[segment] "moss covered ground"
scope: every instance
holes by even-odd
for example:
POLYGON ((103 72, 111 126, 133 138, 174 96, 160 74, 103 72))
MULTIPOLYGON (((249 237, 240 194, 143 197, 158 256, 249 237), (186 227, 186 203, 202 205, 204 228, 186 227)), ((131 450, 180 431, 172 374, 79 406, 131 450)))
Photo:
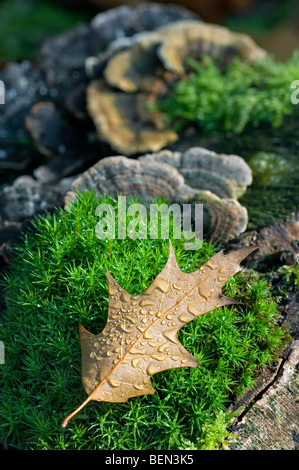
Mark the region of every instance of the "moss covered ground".
MULTIPOLYGON (((65 416, 83 401, 86 396, 81 381, 80 347, 78 333, 78 322, 94 334, 100 332, 106 322, 108 300, 106 276, 106 267, 127 292, 136 294, 146 288, 162 269, 168 257, 168 240, 99 240, 95 235, 95 210, 100 201, 93 193, 84 193, 69 210, 58 209, 54 214, 36 219, 33 229, 26 236, 18 248, 15 261, 4 281, 4 291, 7 305, 0 336, 5 345, 5 364, 0 366, 0 441, 4 447, 23 449, 206 449, 217 449, 228 437, 226 427, 232 417, 225 411, 233 397, 251 385, 259 369, 274 357, 284 342, 285 332, 277 326, 279 312, 268 285, 254 271, 246 270, 228 281, 223 292, 242 303, 215 310, 198 318, 179 331, 182 344, 199 360, 199 367, 170 370, 152 377, 156 395, 135 398, 124 404, 99 403, 95 402, 89 405, 62 430, 61 423, 65 416)), ((175 239, 173 243, 179 266, 186 271, 193 271, 214 254, 217 247, 205 242, 199 250, 185 250, 184 241, 175 239)))
MULTIPOLYGON (((0 443, 4 448, 35 449, 219 449, 230 436, 226 428, 233 417, 226 410, 234 397, 253 384, 255 376, 262 367, 275 357, 287 338, 286 332, 279 327, 279 310, 270 286, 256 271, 245 269, 226 284, 224 294, 241 301, 240 305, 215 310, 195 320, 180 331, 180 341, 199 361, 199 368, 173 370, 158 374, 152 380, 157 391, 155 395, 136 398, 125 404, 91 403, 63 430, 60 426, 62 419, 85 399, 86 395, 82 387, 78 323, 96 334, 105 326, 108 302, 106 268, 128 292, 137 293, 143 290, 163 268, 168 256, 168 240, 125 240, 101 241, 95 235, 95 209, 100 200, 91 193, 82 195, 69 212, 59 208, 54 214, 37 219, 17 250, 17 256, 3 283, 7 308, 1 318, 0 340, 5 344, 5 364, 0 365, 0 443)), ((252 108, 246 106, 246 113, 231 115, 233 127, 217 126, 212 133, 200 133, 196 138, 203 146, 224 153, 234 153, 244 157, 252 169, 254 180, 240 202, 248 208, 250 229, 286 216, 299 205, 299 126, 299 105, 289 109, 288 103, 273 88, 272 98, 275 105, 267 119, 251 122, 252 108), (272 127, 273 120, 280 126, 272 127)), ((42 40, 88 20, 91 14, 62 9, 54 2, 30 0, 21 3, 14 0, 2 2, 0 8, 0 60, 34 59, 42 40)), ((205 241, 198 251, 185 251, 183 240, 172 240, 181 270, 194 271, 219 248, 205 241)), ((298 266, 282 269, 288 282, 298 282, 298 266)), ((285 73, 278 78, 291 81, 299 78, 285 73)), ((214 103, 219 109, 223 100, 214 103)))

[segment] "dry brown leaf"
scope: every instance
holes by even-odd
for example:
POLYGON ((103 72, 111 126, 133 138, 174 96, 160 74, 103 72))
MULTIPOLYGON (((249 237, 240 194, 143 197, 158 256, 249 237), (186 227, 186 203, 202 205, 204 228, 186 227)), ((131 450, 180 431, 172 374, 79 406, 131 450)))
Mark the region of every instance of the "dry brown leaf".
POLYGON ((108 317, 106 325, 102 332, 97 335, 92 334, 80 325, 79 327, 82 356, 82 382, 89 397, 63 421, 62 426, 66 426, 69 420, 91 400, 122 403, 133 397, 156 393, 150 381, 154 374, 169 369, 183 367, 198 367, 198 361, 182 346, 177 337, 178 330, 198 316, 219 307, 239 302, 221 295, 222 286, 235 274, 241 270, 240 262, 257 248, 247 247, 225 255, 222 251, 213 256, 197 270, 191 273, 185 273, 178 267, 171 242, 169 256, 165 267, 148 288, 138 295, 131 295, 119 286, 107 270, 109 297, 108 317))

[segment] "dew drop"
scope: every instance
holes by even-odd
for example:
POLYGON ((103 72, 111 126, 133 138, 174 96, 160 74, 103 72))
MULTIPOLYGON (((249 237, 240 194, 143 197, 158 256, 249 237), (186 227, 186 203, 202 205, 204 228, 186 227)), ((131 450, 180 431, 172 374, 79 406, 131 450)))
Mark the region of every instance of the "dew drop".
POLYGON ((132 365, 134 368, 138 368, 137 367, 139 364, 141 360, 141 358, 133 358, 132 361, 132 365))
POLYGON ((130 321, 130 322, 134 323, 137 321, 135 319, 127 315, 125 317, 124 315, 124 320, 130 321))
POLYGON ((154 339, 155 337, 152 333, 148 332, 150 331, 148 330, 144 332, 144 339, 148 340, 149 339, 154 339))
POLYGON ((210 260, 206 262, 205 265, 209 267, 213 270, 217 269, 217 265, 216 265, 210 260))
POLYGON ((133 354, 146 354, 146 350, 145 348, 141 349, 137 348, 136 346, 132 346, 131 350, 130 348, 130 353, 133 354))
POLYGON ((176 329, 171 329, 163 332, 163 336, 168 339, 172 342, 176 344, 180 343, 176 335, 177 331, 176 329))
POLYGON ((120 309, 122 305, 121 304, 118 300, 112 301, 111 299, 110 303, 110 307, 116 309, 120 309))
POLYGON ((210 290, 208 286, 207 286, 202 285, 198 287, 198 290, 199 294, 207 300, 211 299, 210 298, 210 290))
POLYGON ((174 283, 173 286, 173 288, 180 291, 181 289, 181 288, 178 284, 174 283))
POLYGON ((179 320, 184 323, 188 323, 186 322, 190 321, 191 317, 187 313, 183 313, 179 316, 179 320))
POLYGON ((121 382, 113 380, 114 379, 107 379, 107 381, 111 386, 115 388, 120 386, 121 384, 121 382))
POLYGON ((141 300, 140 305, 142 307, 144 307, 154 305, 154 303, 151 299, 145 298, 141 300))
POLYGON ((147 368, 147 372, 149 375, 153 375, 161 370, 160 369, 160 368, 156 366, 153 364, 149 364, 149 366, 147 368))
POLYGON ((159 346, 158 351, 159 352, 163 352, 170 347, 169 343, 167 342, 165 342, 159 346))
POLYGON ((108 288, 108 292, 110 296, 113 296, 117 294, 117 290, 110 284, 108 288))
POLYGON ((133 387, 138 390, 142 390, 144 387, 144 385, 142 384, 135 383, 134 382, 133 387))
POLYGON ((187 308, 188 312, 194 316, 196 316, 200 314, 200 313, 196 308, 194 304, 191 303, 187 305, 187 308))
POLYGON ((146 290, 144 293, 149 295, 153 293, 156 289, 158 289, 164 293, 169 293, 168 282, 167 280, 160 277, 157 277, 152 283, 146 290))
POLYGON ((165 355, 151 355, 151 358, 154 359, 158 360, 159 361, 165 361, 165 360, 167 356, 165 355))
POLYGON ((121 297, 124 302, 129 303, 130 301, 130 294, 126 293, 128 292, 123 292, 121 297))

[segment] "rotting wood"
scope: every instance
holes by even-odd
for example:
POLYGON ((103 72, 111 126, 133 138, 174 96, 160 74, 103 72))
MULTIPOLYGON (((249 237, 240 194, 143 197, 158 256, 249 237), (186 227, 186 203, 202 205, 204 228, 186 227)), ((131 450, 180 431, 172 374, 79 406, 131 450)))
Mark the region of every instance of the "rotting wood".
POLYGON ((299 340, 292 343, 289 355, 277 374, 273 383, 243 416, 241 420, 233 431, 239 438, 228 446, 230 450, 299 450, 299 374, 299 340))

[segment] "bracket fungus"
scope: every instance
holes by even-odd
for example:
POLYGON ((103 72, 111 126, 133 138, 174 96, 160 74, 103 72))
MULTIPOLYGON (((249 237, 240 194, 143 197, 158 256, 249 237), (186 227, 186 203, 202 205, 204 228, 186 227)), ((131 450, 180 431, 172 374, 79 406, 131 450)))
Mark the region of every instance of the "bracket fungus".
POLYGON ((161 163, 153 161, 144 161, 132 159, 122 156, 113 156, 102 159, 74 180, 72 186, 72 191, 67 194, 66 198, 66 202, 73 200, 76 196, 75 191, 85 189, 89 190, 94 189, 100 194, 105 194, 114 196, 121 195, 125 195, 136 196, 146 203, 152 202, 155 198, 162 198, 168 201, 174 200, 178 194, 195 194, 193 190, 189 186, 185 185, 184 179, 175 168, 165 163, 161 163))
POLYGON ((150 154, 140 157, 141 160, 161 162, 167 163, 175 167, 184 177, 185 183, 195 189, 208 190, 212 192, 220 198, 227 198, 238 199, 252 182, 252 173, 250 168, 242 157, 235 155, 217 154, 217 153, 201 147, 194 147, 182 152, 174 152, 167 150, 163 150, 157 153, 150 154))
MULTIPOLYGON (((145 203, 152 203, 155 199, 162 198, 170 203, 187 204, 203 204, 203 234, 205 238, 221 241, 227 240, 237 236, 246 229, 248 220, 247 211, 235 198, 222 198, 208 190, 195 189, 187 184, 183 176, 175 167, 165 162, 153 159, 141 158, 137 160, 122 156, 106 157, 95 164, 73 181, 71 190, 66 195, 65 200, 66 206, 75 199, 77 190, 95 190, 99 194, 105 194, 115 196, 121 195, 136 196, 145 203)), ((174 160, 179 156, 175 153, 174 160)))
POLYGON ((202 54, 207 54, 213 59, 220 61, 221 64, 228 62, 236 55, 247 63, 266 58, 266 52, 262 49, 252 40, 250 36, 244 34, 233 32, 222 26, 192 20, 179 22, 173 28, 170 24, 164 28, 162 32, 164 38, 158 50, 159 57, 165 68, 181 75, 186 72, 186 67, 185 60, 188 58, 199 60, 202 54))
MULTIPOLYGON (((1 127, 0 132, 2 151, 0 168, 17 170, 25 168, 41 155, 54 157, 47 145, 53 144, 48 132, 44 133, 45 123, 37 124, 37 118, 54 123, 52 116, 57 115, 55 127, 59 135, 63 135, 63 159, 80 145, 71 145, 72 140, 77 143, 79 133, 86 146, 85 155, 92 154, 91 164, 95 163, 93 143, 98 145, 98 153, 112 154, 111 149, 124 155, 134 155, 157 151, 177 141, 178 135, 164 119, 164 114, 151 105, 167 97, 173 84, 184 76, 185 58, 192 57, 199 61, 203 52, 209 53, 217 60, 229 60, 232 52, 247 61, 262 57, 266 54, 249 37, 234 33, 220 26, 205 24, 196 14, 178 6, 142 3, 134 8, 126 5, 100 13, 88 24, 82 24, 61 35, 49 39, 42 44, 35 64, 24 62, 20 64, 8 64, 0 70, 0 77, 7 87, 7 102, 0 120, 1 127), (35 147, 21 145, 26 140, 33 140, 35 147)), ((87 167, 81 164, 76 166, 80 172, 87 167)), ((76 151, 76 158, 80 158, 76 151)))
POLYGON ((192 0, 171 0, 171 4, 166 6, 170 8, 165 12, 163 8, 165 4, 169 4, 169 0, 154 0, 154 3, 143 3, 143 0, 127 0, 125 3, 124 0, 90 0, 88 1, 101 9, 116 7, 124 4, 133 6, 146 11, 145 18, 151 25, 151 21, 156 20, 156 16, 164 18, 166 15, 172 18, 176 13, 178 6, 183 6, 191 11, 203 16, 206 20, 220 23, 224 21, 228 14, 239 13, 247 9, 256 1, 254 0, 210 0, 206 1, 192 0))
POLYGON ((114 91, 106 87, 102 81, 93 81, 88 88, 87 96, 89 112, 94 121, 100 136, 100 139, 110 144, 113 149, 122 151, 126 154, 136 154, 148 151, 157 151, 168 144, 177 140, 177 134, 170 129, 156 129, 151 124, 152 117, 146 109, 146 97, 143 93, 135 94, 130 94, 114 91))
POLYGON ((13 184, 4 186, 0 188, 0 262, 3 257, 7 263, 13 258, 13 246, 19 241, 22 234, 27 229, 32 218, 47 211, 52 211, 54 207, 61 206, 62 204, 65 192, 70 188, 71 181, 65 180, 61 180, 56 186, 41 183, 31 176, 27 175, 22 175, 14 180, 13 184))
MULTIPOLYGON (((44 155, 48 158, 47 165, 41 165, 34 170, 34 175, 42 173, 38 169, 47 167, 47 182, 53 182, 83 170, 95 162, 99 150, 99 146, 89 140, 88 127, 72 119, 66 111, 51 101, 40 101, 32 106, 25 119, 25 126, 40 154, 44 155)), ((43 181, 45 181, 45 171, 43 171, 43 181)))
POLYGON ((94 78, 87 88, 87 109, 96 126, 99 137, 109 143, 112 148, 126 155, 131 155, 148 151, 156 151, 177 140, 179 136, 162 118, 160 113, 151 111, 148 105, 153 102, 157 102, 168 95, 171 89, 171 84, 178 80, 183 78, 187 71, 186 61, 189 57, 199 62, 205 53, 221 65, 228 64, 236 55, 242 60, 250 63, 264 58, 268 55, 247 35, 232 32, 226 28, 218 25, 206 24, 199 20, 190 19, 178 21, 160 27, 150 32, 144 32, 137 34, 124 44, 118 41, 111 45, 109 54, 105 56, 106 64, 96 77, 96 72, 91 74, 94 78))

